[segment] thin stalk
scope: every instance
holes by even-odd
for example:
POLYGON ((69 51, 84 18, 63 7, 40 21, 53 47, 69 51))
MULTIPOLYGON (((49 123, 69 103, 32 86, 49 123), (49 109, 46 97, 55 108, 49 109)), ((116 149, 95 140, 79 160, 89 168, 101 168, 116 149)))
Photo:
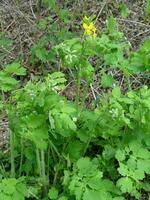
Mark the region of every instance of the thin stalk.
POLYGON ((53 186, 55 187, 57 181, 58 175, 60 169, 59 168, 61 161, 61 159, 59 159, 59 162, 57 167, 56 168, 56 169, 53 181, 53 186))
POLYGON ((12 131, 10 131, 10 145, 11 159, 11 177, 15 177, 15 167, 14 154, 14 135, 12 131))
POLYGON ((21 154, 20 163, 19 172, 19 176, 21 176, 22 167, 23 159, 23 151, 24 147, 22 137, 21 140, 21 154))
POLYGON ((2 100, 4 104, 5 102, 5 95, 3 91, 4 90, 1 91, 2 95, 2 100))
POLYGON ((40 150, 36 149, 36 155, 37 165, 38 171, 40 178, 42 176, 41 169, 40 155, 39 151, 40 150))
POLYGON ((88 85, 86 84, 85 90, 84 90, 82 99, 81 104, 81 111, 84 109, 86 97, 87 97, 88 89, 88 85))
POLYGON ((57 148, 53 143, 52 140, 49 140, 49 143, 50 145, 54 150, 58 157, 60 157, 60 154, 57 148))
POLYGON ((91 141, 91 137, 90 137, 86 145, 85 146, 84 150, 83 151, 83 156, 85 156, 85 154, 88 148, 91 141))
POLYGON ((46 195, 47 191, 47 187, 46 184, 47 186, 46 179, 45 166, 45 155, 43 150, 41 150, 41 165, 42 173, 43 187, 44 191, 44 195, 46 195))
POLYGON ((76 105, 77 117, 79 113, 79 108, 80 94, 80 90, 81 80, 80 71, 80 67, 78 67, 77 72, 77 76, 76 89, 76 105))
POLYGON ((50 160, 50 145, 48 146, 47 159, 47 171, 46 175, 47 173, 47 180, 48 178, 47 182, 49 186, 49 178, 50 174, 49 174, 50 160))
POLYGON ((131 84, 129 76, 127 79, 128 83, 128 90, 131 91, 132 89, 131 84))

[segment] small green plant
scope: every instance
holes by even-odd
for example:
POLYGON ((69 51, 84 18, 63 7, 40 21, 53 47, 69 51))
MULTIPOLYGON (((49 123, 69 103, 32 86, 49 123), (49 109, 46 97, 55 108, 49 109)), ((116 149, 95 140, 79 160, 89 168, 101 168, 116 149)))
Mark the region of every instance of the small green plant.
POLYGON ((4 179, 1 181, 0 182, 0 199, 3 200, 1 199, 12 200, 17 200, 15 199, 21 200, 25 200, 25 197, 27 197, 27 192, 28 194, 27 188, 24 182, 23 178, 18 179, 12 178, 8 178, 10 179, 4 179))
POLYGON ((0 46, 2 50, 1 49, 0 56, 0 63, 1 67, 3 64, 3 60, 8 56, 10 55, 8 54, 12 53, 10 51, 11 46, 12 48, 13 42, 13 41, 6 36, 7 35, 1 32, 0 33, 0 46))
POLYGON ((112 197, 118 196, 119 198, 119 194, 121 194, 113 184, 111 181, 101 178, 103 177, 103 173, 98 169, 98 164, 97 166, 96 160, 90 161, 90 159, 86 157, 84 158, 80 158, 77 162, 73 168, 73 172, 67 171, 65 171, 64 181, 63 183, 65 186, 69 191, 71 196, 73 195, 75 196, 77 200, 82 200, 80 199, 86 200, 90 200, 92 197, 94 200, 103 199, 112 199, 112 197))
POLYGON ((125 3, 121 3, 119 6, 119 9, 122 17, 127 18, 129 16, 130 12, 130 11, 126 4, 125 3))
POLYGON ((150 1, 148 0, 146 0, 146 14, 149 15, 150 13, 150 1))
POLYGON ((8 65, 4 67, 3 71, 0 72, 0 89, 2 92, 6 92, 10 91, 14 89, 18 86, 19 82, 19 81, 16 80, 15 76, 24 76, 26 75, 26 71, 25 68, 23 68, 19 63, 15 63, 15 62, 13 63, 8 65))
POLYGON ((128 143, 130 144, 123 149, 125 150, 118 149, 116 153, 116 157, 119 162, 119 166, 118 170, 120 174, 122 177, 117 182, 117 184, 121 189, 123 193, 129 193, 137 199, 141 198, 141 196, 139 192, 138 193, 138 189, 140 189, 142 185, 142 182, 140 181, 144 180, 145 176, 145 175, 150 173, 149 165, 150 161, 150 152, 141 145, 140 143, 136 142, 135 142, 128 143))

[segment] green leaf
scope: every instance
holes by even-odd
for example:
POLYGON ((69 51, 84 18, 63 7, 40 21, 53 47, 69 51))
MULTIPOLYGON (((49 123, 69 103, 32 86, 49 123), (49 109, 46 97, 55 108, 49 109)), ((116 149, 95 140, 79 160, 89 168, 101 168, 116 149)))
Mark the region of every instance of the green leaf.
POLYGON ((101 79, 101 83, 102 87, 107 88, 108 87, 112 87, 115 81, 113 77, 111 75, 103 74, 101 79))
POLYGON ((117 28, 117 23, 115 18, 111 16, 107 21, 106 26, 107 24, 107 31, 108 29, 109 33, 113 33, 113 32, 117 31, 118 27, 117 28))
MULTIPOLYGON (((77 166, 79 170, 79 174, 82 176, 94 176, 95 174, 96 171, 97 173, 97 166, 90 161, 90 158, 86 157, 84 158, 80 158, 77 162, 77 166)), ((102 177, 102 174, 101 175, 102 177)))
POLYGON ((45 3, 48 5, 49 9, 55 9, 56 5, 56 0, 44 0, 44 4, 45 3))
POLYGON ((47 61, 47 57, 48 53, 46 49, 44 47, 38 46, 34 48, 36 57, 44 63, 47 61))
POLYGON ((131 157, 130 155, 130 157, 127 161, 127 165, 129 169, 134 170, 136 169, 137 165, 137 163, 135 157, 131 157))
POLYGON ((150 15, 150 0, 146 0, 146 14, 149 15, 150 15))
POLYGON ((4 71, 10 74, 21 75, 26 75, 26 69, 21 66, 20 63, 15 63, 14 61, 14 63, 7 65, 4 69, 4 71))
POLYGON ((137 160, 137 168, 144 172, 148 174, 150 174, 150 166, 149 168, 150 164, 150 159, 145 160, 139 159, 141 160, 137 160))
POLYGON ((143 169, 141 168, 142 169, 139 168, 135 170, 134 169, 131 173, 130 171, 130 178, 131 176, 134 180, 138 181, 139 180, 143 180, 145 178, 145 174, 143 169))
POLYGON ((47 19, 41 19, 38 24, 38 27, 43 30, 45 30, 47 27, 48 22, 47 19))
POLYGON ((65 185, 69 185, 68 184, 70 180, 70 175, 71 175, 69 171, 65 170, 64 169, 64 174, 63 183, 61 184, 65 185))
POLYGON ((141 148, 138 150, 137 157, 144 159, 150 159, 150 153, 147 149, 141 148))
POLYGON ((0 194, 0 199, 2 200, 6 199, 4 200, 12 200, 12 197, 7 195, 3 193, 0 194))
POLYGON ((5 92, 9 91, 13 89, 14 89, 15 86, 17 86, 18 82, 17 80, 13 78, 9 75, 2 71, 1 73, 0 71, 0 89, 4 91, 5 92))
POLYGON ((129 173, 128 167, 126 165, 122 163, 120 163, 120 167, 118 169, 119 173, 123 176, 127 176, 129 173))
POLYGON ((115 87, 112 91, 112 93, 113 97, 117 98, 121 97, 121 92, 120 87, 115 87))
POLYGON ((115 156, 118 161, 122 161, 125 160, 126 156, 125 158, 125 151, 124 151, 120 149, 119 148, 116 152, 116 155, 115 156))
POLYGON ((0 47, 5 48, 7 49, 11 47, 13 42, 12 43, 12 39, 11 41, 8 37, 7 39, 5 35, 7 33, 0 33, 0 47))
POLYGON ((124 197, 116 197, 114 198, 112 199, 114 200, 124 200, 124 197))
POLYGON ((69 22, 69 11, 66 9, 60 9, 59 14, 60 19, 65 23, 69 22))
POLYGON ((122 17, 127 18, 128 17, 130 12, 126 4, 125 3, 121 3, 119 6, 119 7, 122 17))
POLYGON ((45 150, 47 147, 48 133, 48 129, 44 127, 40 127, 42 128, 35 129, 31 130, 33 129, 29 129, 24 135, 25 138, 28 139, 34 143, 37 147, 37 148, 45 150))
POLYGON ((58 190, 56 188, 52 187, 49 191, 48 193, 48 197, 53 200, 54 198, 54 200, 58 198, 58 190))
POLYGON ((140 50, 140 51, 144 52, 143 51, 147 53, 149 53, 150 51, 150 38, 147 38, 144 42, 144 43, 140 50))
POLYGON ((17 191, 15 191, 12 197, 12 200, 17 200, 15 199, 20 200, 25 200, 25 199, 24 195, 17 191))
POLYGON ((150 192, 150 183, 146 182, 145 183, 141 183, 140 188, 144 189, 145 191, 150 192))
POLYGON ((58 199, 59 200, 68 200, 68 198, 64 196, 63 196, 58 199))
POLYGON ((133 184, 132 180, 128 177, 123 177, 125 178, 120 178, 117 182, 117 186, 120 187, 121 191, 124 193, 129 192, 127 193, 131 193, 133 189, 133 184))
POLYGON ((71 158, 78 159, 82 156, 82 153, 81 153, 84 147, 84 144, 79 141, 73 141, 69 143, 67 150, 71 158))
POLYGON ((96 200, 107 200, 105 199, 110 200, 112 199, 110 195, 110 194, 105 191, 97 191, 86 189, 86 190, 83 196, 83 200, 93 200, 91 199, 96 200))

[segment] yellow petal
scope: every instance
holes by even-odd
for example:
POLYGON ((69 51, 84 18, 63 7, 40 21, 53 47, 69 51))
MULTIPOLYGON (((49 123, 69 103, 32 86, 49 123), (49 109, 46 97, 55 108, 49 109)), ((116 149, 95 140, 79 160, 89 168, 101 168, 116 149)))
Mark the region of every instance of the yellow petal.
POLYGON ((83 23, 83 27, 84 29, 88 29, 88 25, 85 23, 83 23))
POLYGON ((84 16, 83 19, 83 21, 87 21, 88 20, 87 16, 84 16))
POLYGON ((90 36, 92 33, 89 29, 87 29, 84 31, 84 35, 86 35, 90 36))
POLYGON ((94 26, 92 30, 94 31, 92 32, 96 32, 96 27, 94 26))
POLYGON ((89 27, 91 29, 93 29, 94 25, 93 22, 90 22, 89 27))
POLYGON ((95 32, 93 35, 93 39, 95 40, 97 36, 97 34, 95 32))

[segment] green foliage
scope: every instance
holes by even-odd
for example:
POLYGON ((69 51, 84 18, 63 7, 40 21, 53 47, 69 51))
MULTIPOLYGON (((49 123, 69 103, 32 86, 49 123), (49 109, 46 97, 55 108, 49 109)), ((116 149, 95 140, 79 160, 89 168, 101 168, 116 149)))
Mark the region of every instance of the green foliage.
POLYGON ((48 193, 48 197, 53 200, 53 199, 57 199, 58 197, 58 193, 57 189, 53 187, 53 188, 50 189, 48 193))
POLYGON ((0 90, 5 92, 12 91, 10 90, 15 89, 19 82, 20 81, 17 81, 14 77, 15 75, 19 76, 23 76, 26 75, 26 71, 25 68, 23 68, 19 63, 15 63, 15 62, 13 63, 8 65, 4 67, 3 71, 0 72, 0 90))
POLYGON ((146 0, 146 14, 149 15, 150 13, 150 0, 146 0))
POLYGON ((3 60, 5 59, 8 54, 9 56, 10 51, 9 53, 9 50, 13 43, 11 39, 8 38, 5 34, 1 32, 0 35, 0 46, 2 49, 2 51, 0 53, 0 64, 3 64, 3 60))
MULTIPOLYGON (((140 190, 150 191, 149 184, 146 177, 150 175, 150 170, 149 166, 150 160, 150 140, 149 136, 150 130, 150 89, 146 85, 135 91, 131 89, 122 95, 122 88, 118 87, 114 77, 110 75, 110 71, 117 69, 122 72, 127 82, 131 73, 132 74, 148 72, 150 68, 149 59, 150 47, 150 39, 146 40, 139 50, 132 52, 131 46, 125 39, 123 33, 119 32, 117 23, 115 18, 111 16, 107 19, 105 31, 97 35, 93 38, 91 34, 77 34, 69 33, 68 25, 70 22, 70 17, 69 13, 65 8, 61 9, 54 0, 45 0, 44 2, 50 10, 58 19, 58 23, 54 23, 53 17, 47 17, 39 20, 37 27, 44 32, 44 36, 40 37, 39 41, 32 47, 30 60, 34 67, 37 66, 41 67, 46 66, 53 68, 54 73, 48 73, 45 77, 41 77, 36 81, 31 79, 25 85, 18 89, 19 85, 18 76, 25 76, 26 70, 18 63, 13 63, 6 66, 0 73, 0 89, 2 92, 0 107, 2 108, 4 103, 9 122, 9 128, 11 133, 10 148, 10 158, 6 165, 2 160, 0 168, 3 173, 0 184, 0 198, 5 199, 20 199, 31 198, 47 200, 49 199, 64 200, 123 200, 128 195, 141 200, 140 190), (91 88, 94 98, 96 98, 92 84, 97 77, 97 73, 101 74, 99 85, 106 89, 109 88, 108 93, 102 92, 99 103, 95 103, 95 106, 87 108, 86 99, 91 88), (56 67, 61 70, 72 72, 70 79, 75 78, 72 82, 76 81, 76 97, 75 101, 69 101, 67 97, 62 96, 63 92, 68 86, 65 74, 60 71, 55 71, 56 67), (11 92, 6 103, 4 92, 11 92), (14 178, 9 178, 13 165, 14 171, 14 178), (26 175, 26 179, 19 178, 26 175)), ((84 17, 84 23, 89 20, 96 34, 96 28, 94 25, 94 16, 88 18, 84 17)), ((127 17, 128 10, 124 4, 120 7, 123 17, 127 17)), ((86 24, 87 32, 90 25, 86 24)))
POLYGON ((11 200, 17 200, 15 199, 21 200, 25 200, 25 198, 27 195, 27 188, 24 182, 23 178, 18 179, 12 178, 8 178, 10 179, 3 179, 0 183, 0 199, 11 200))
POLYGON ((116 157, 119 162, 119 166, 118 170, 121 176, 124 176, 118 180, 117 183, 117 184, 121 189, 123 193, 129 193, 133 196, 134 196, 138 199, 140 198, 140 194, 137 190, 139 189, 140 185, 140 181, 142 181, 145 177, 145 175, 150 173, 149 165, 150 161, 150 152, 146 149, 138 142, 131 142, 127 147, 126 145, 125 150, 117 150, 116 155, 116 157))
POLYGON ((119 5, 119 7, 122 17, 127 18, 129 15, 130 11, 127 6, 126 4, 122 3, 119 5))
POLYGON ((49 9, 54 9, 56 6, 56 1, 54 0, 44 0, 44 2, 48 5, 49 9))
POLYGON ((80 158, 75 165, 72 172, 65 171, 64 181, 63 183, 69 190, 70 194, 75 196, 77 200, 83 199, 84 200, 88 200, 92 198, 96 199, 94 200, 103 199, 112 199, 112 195, 117 195, 119 192, 116 187, 115 187, 111 181, 104 179, 102 179, 102 172, 98 169, 98 165, 89 159, 90 158, 84 157, 86 158, 80 158))
POLYGON ((104 74, 103 75, 101 78, 101 83, 102 87, 107 88, 108 87, 112 87, 114 82, 114 78, 110 75, 104 74))
MULTIPOLYGON (((86 109, 77 116, 74 104, 66 100, 65 98, 58 95, 57 91, 62 88, 56 85, 65 82, 64 74, 55 72, 46 77, 44 81, 34 82, 30 82, 23 88, 13 92, 12 101, 17 105, 8 107, 9 118, 10 122, 10 127, 15 136, 16 158, 20 153, 21 145, 23 144, 23 162, 21 167, 21 171, 29 175, 35 174, 39 174, 38 170, 32 171, 36 167, 35 158, 38 158, 35 149, 44 150, 46 159, 45 163, 46 170, 51 173, 51 178, 58 181, 55 187, 51 187, 48 194, 48 198, 53 199, 65 199, 70 198, 87 200, 92 198, 93 195, 95 199, 124 199, 124 194, 128 193, 138 199, 140 199, 140 190, 143 189, 147 191, 148 187, 141 182, 145 180, 146 175, 150 174, 149 166, 150 160, 149 146, 150 142, 149 137, 150 103, 150 90, 145 86, 138 91, 130 91, 123 95, 118 87, 114 88, 112 92, 107 94, 101 101, 100 105, 93 111, 86 109), (54 175, 46 166, 54 166, 54 175), (96 154, 92 155, 93 148, 97 148, 96 154), (83 157, 85 154, 93 158, 83 157), (64 170, 64 177, 61 176, 64 170), (52 153, 51 157, 48 153, 52 153), (59 176, 59 180, 55 177, 59 176)), ((40 154, 39 159, 41 160, 40 154)))
POLYGON ((133 53, 134 54, 131 54, 129 62, 128 67, 132 73, 138 73, 148 71, 150 70, 150 60, 148 54, 149 56, 150 48, 149 46, 150 42, 150 38, 147 38, 144 43, 138 51, 133 53))

